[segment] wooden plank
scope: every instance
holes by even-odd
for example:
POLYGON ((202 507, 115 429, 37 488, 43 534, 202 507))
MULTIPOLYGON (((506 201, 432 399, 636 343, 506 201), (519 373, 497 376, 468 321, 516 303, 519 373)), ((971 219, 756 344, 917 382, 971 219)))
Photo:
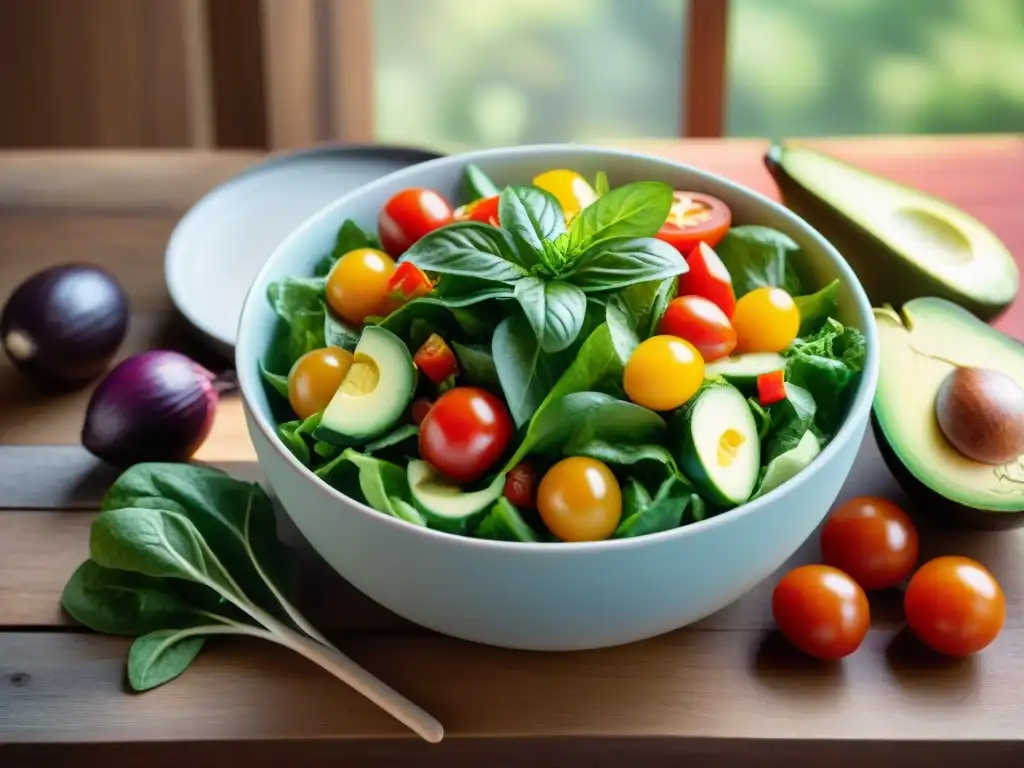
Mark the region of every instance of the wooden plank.
POLYGON ((353 143, 371 143, 374 138, 374 81, 372 40, 373 0, 328 0, 328 27, 330 31, 326 41, 328 50, 326 72, 326 90, 329 94, 331 137, 353 143))
POLYGON ((212 83, 211 44, 207 7, 209 0, 179 0, 183 31, 186 90, 188 109, 188 144, 195 148, 209 148, 215 145, 214 107, 212 83))
POLYGON ((684 84, 683 113, 681 117, 682 136, 690 137, 719 137, 723 134, 727 85, 727 56, 729 0, 688 0, 685 62, 682 77, 684 84))
MULTIPOLYGON (((858 652, 833 667, 812 663, 761 630, 707 633, 679 632, 643 642, 605 650, 567 654, 506 651, 440 637, 365 637, 348 639, 341 646, 354 660, 442 721, 449 739, 474 736, 534 738, 669 737, 679 739, 756 739, 767 743, 783 734, 802 734, 807 740, 860 739, 899 742, 925 739, 973 743, 1022 742, 1020 686, 1024 683, 1024 629, 1005 631, 988 652, 956 662, 927 656, 905 632, 872 630, 858 652)), ((389 738, 404 741, 410 765, 432 753, 389 716, 301 657, 263 641, 224 639, 204 650, 190 669, 172 683, 137 696, 124 693, 124 668, 128 639, 76 634, 0 632, 0 743, 316 739, 360 740, 389 738)))
POLYGON ((248 0, 217 0, 206 3, 209 29, 216 142, 217 147, 264 149, 268 147, 268 133, 260 6, 248 0))
POLYGON ((306 146, 322 138, 323 130, 318 104, 320 81, 318 70, 318 48, 316 34, 317 0, 261 0, 262 17, 263 51, 269 144, 272 149, 280 149, 306 146))

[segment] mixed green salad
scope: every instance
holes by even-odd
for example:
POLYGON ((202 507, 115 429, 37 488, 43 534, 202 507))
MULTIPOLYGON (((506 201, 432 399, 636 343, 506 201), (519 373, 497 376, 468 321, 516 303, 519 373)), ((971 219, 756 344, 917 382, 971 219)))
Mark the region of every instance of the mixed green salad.
POLYGON ((797 244, 782 232, 761 226, 734 225, 728 205, 711 196, 648 180, 611 187, 604 173, 591 182, 572 170, 552 169, 521 185, 500 188, 475 165, 465 167, 462 202, 456 209, 436 190, 413 188, 400 191, 382 207, 374 233, 349 220, 341 224, 333 251, 323 255, 312 275, 296 275, 269 286, 269 300, 281 320, 261 366, 283 444, 319 478, 386 515, 453 534, 523 542, 589 541, 645 535, 686 525, 746 503, 783 483, 808 465, 839 428, 866 354, 863 334, 835 319, 840 282, 807 287, 797 244))

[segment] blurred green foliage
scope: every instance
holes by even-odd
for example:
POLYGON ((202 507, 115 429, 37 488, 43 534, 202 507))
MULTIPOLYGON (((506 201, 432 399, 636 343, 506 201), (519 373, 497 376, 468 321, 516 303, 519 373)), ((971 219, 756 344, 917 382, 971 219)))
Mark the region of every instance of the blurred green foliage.
MULTIPOLYGON (((374 0, 374 33, 378 139, 454 150, 535 141, 573 141, 678 135, 686 0, 374 0)), ((1017 131, 1024 129, 1024 0, 732 0, 729 46, 728 134, 752 136, 1017 131)))

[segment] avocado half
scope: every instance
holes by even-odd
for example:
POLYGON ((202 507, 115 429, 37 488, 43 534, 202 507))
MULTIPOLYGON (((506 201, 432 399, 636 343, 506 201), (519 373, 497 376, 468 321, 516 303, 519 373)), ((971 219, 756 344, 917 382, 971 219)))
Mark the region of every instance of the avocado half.
POLYGON ((992 320, 1012 302, 1019 288, 1018 268, 1007 248, 985 225, 959 208, 925 193, 872 174, 815 151, 799 146, 772 144, 765 156, 765 164, 775 181, 785 204, 833 243, 855 271, 874 306, 889 304, 899 307, 913 298, 928 296, 944 298, 961 305, 983 320, 992 320))
POLYGON ((887 466, 906 491, 918 501, 926 513, 937 513, 953 524, 971 528, 1014 528, 1024 523, 1024 454, 1000 466, 973 461, 956 450, 941 431, 934 411, 939 386, 957 366, 976 366, 1002 371, 1024 388, 1024 344, 988 326, 963 308, 944 299, 929 297, 909 300, 898 313, 890 307, 873 310, 880 346, 880 376, 873 405, 872 426, 881 452, 887 466))

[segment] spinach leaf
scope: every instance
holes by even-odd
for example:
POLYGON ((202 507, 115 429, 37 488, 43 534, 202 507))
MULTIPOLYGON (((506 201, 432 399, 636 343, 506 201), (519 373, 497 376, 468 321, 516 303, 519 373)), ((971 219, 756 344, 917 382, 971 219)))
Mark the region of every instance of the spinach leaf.
POLYGON ((353 449, 347 449, 342 455, 342 459, 350 462, 357 467, 360 489, 368 504, 378 511, 394 516, 398 516, 391 502, 391 497, 407 500, 411 499, 406 470, 402 467, 361 453, 353 449))
POLYGON ((513 283, 527 274, 527 270, 517 262, 518 254, 508 233, 503 230, 484 223, 468 221, 451 224, 428 234, 415 243, 403 256, 403 260, 414 264, 425 271, 451 275, 457 275, 498 282, 513 283))
POLYGON ((501 388, 516 426, 522 426, 528 422, 553 386, 560 372, 558 367, 564 355, 551 356, 543 354, 538 340, 529 322, 522 315, 514 315, 505 318, 497 327, 492 338, 492 354, 501 388))
POLYGON ((387 448, 393 447, 414 439, 418 437, 419 429, 416 425, 410 424, 405 424, 399 426, 390 432, 366 444, 363 448, 363 452, 368 455, 374 454, 387 448))
POLYGON ((577 256, 615 239, 628 239, 653 237, 665 222, 672 205, 673 191, 670 186, 661 182, 645 181, 621 186, 601 196, 575 216, 569 226, 567 252, 571 256, 577 256))
POLYGON ((674 277, 664 279, 637 283, 626 287, 613 294, 608 300, 608 307, 620 313, 621 317, 640 340, 644 339, 654 334, 667 305, 675 295, 678 280, 674 277))
POLYGON ((758 401, 753 398, 748 398, 748 404, 754 419, 759 440, 763 440, 770 429, 771 425, 771 418, 769 413, 762 407, 758 401))
POLYGON ((288 376, 286 375, 271 373, 261 361, 260 366, 260 373, 265 383, 269 385, 271 389, 285 399, 289 398, 288 383, 288 376))
POLYGON ((523 518, 518 509, 510 502, 502 496, 495 504, 478 526, 473 535, 478 538, 504 541, 533 542, 539 541, 538 536, 523 518))
POLYGON ((840 281, 836 279, 814 294, 793 297, 800 314, 800 323, 799 336, 805 336, 817 333, 825 323, 827 319, 835 314, 837 309, 840 281))
POLYGON ((771 424, 767 437, 767 442, 761 463, 768 463, 780 455, 795 447, 810 427, 815 417, 816 407, 815 400, 808 391, 797 385, 787 382, 785 386, 787 398, 769 407, 771 424))
POLYGON ((322 278, 289 278, 273 283, 268 288, 268 297, 275 312, 287 326, 287 362, 289 366, 306 352, 325 346, 324 328, 325 324, 325 313, 323 301, 324 283, 322 278))
POLYGON ((797 446, 790 450, 777 456, 767 464, 757 487, 751 497, 752 500, 766 494, 790 479, 809 465, 820 451, 820 445, 818 440, 809 429, 801 438, 797 446))
POLYGON ((365 232, 351 219, 344 221, 339 229, 332 252, 323 258, 315 267, 315 275, 320 276, 327 276, 336 262, 344 255, 353 250, 365 248, 381 249, 381 244, 375 234, 365 232))
POLYGON ((557 380, 544 399, 545 405, 574 392, 597 389, 620 388, 625 361, 621 358, 616 349, 607 323, 601 323, 586 339, 568 367, 557 380))
POLYGON ((295 420, 279 424, 276 431, 279 437, 300 462, 307 466, 311 464, 310 448, 306 437, 311 437, 314 429, 318 426, 322 417, 321 411, 304 420, 295 420))
POLYGON ((543 352, 553 353, 562 351, 574 342, 584 322, 586 310, 586 296, 577 286, 561 281, 546 281, 538 277, 528 277, 516 282, 514 292, 526 317, 532 327, 543 352))
MULTIPOLYGON (((543 240, 554 240, 560 235, 566 232, 565 217, 560 204, 554 196, 542 189, 530 186, 509 186, 502 191, 499 201, 499 220, 501 227, 522 239, 534 254, 543 254, 543 240)), ((530 267, 537 261, 536 256, 531 262, 523 265, 530 267)))
POLYGON ((819 332, 802 339, 798 338, 787 352, 787 379, 810 392, 818 406, 814 424, 822 435, 828 436, 834 433, 841 420, 846 402, 846 393, 863 367, 866 353, 864 336, 858 329, 843 325, 830 317, 819 332))
POLYGON ((468 383, 494 391, 500 391, 500 384, 495 364, 490 350, 474 345, 465 344, 453 339, 450 343, 458 361, 463 379, 468 383))
POLYGON ((639 511, 623 519, 613 534, 613 538, 626 538, 647 535, 673 529, 682 525, 683 516, 693 494, 693 487, 673 476, 669 476, 662 484, 652 501, 639 511))
POLYGON ((685 261, 674 248, 663 241, 653 238, 622 239, 608 240, 579 256, 569 271, 563 275, 563 279, 578 286, 586 293, 618 290, 634 284, 667 279, 686 272, 688 268, 685 261))
POLYGON ((237 634, 236 630, 221 624, 208 624, 188 628, 156 630, 137 638, 129 649, 127 668, 129 683, 133 690, 141 692, 149 690, 172 680, 185 671, 201 650, 209 634, 237 634))
POLYGON ((324 333, 325 345, 353 351, 358 343, 360 336, 360 331, 350 326, 335 315, 325 307, 324 312, 325 318, 324 333))
POLYGON ((600 439, 590 439, 585 441, 572 440, 564 446, 562 453, 567 456, 583 456, 595 459, 611 465, 631 467, 644 464, 651 465, 654 470, 652 474, 658 478, 658 483, 672 476, 693 490, 691 483, 680 470, 668 449, 658 444, 645 444, 635 445, 615 443, 600 439))
POLYGON ((691 496, 684 514, 683 524, 702 521, 709 516, 709 511, 707 503, 699 494, 694 493, 691 496))
POLYGON ((610 299, 606 308, 606 321, 612 344, 621 362, 625 364, 641 341, 636 331, 637 320, 630 307, 620 298, 621 294, 617 294, 610 299))
POLYGON ((767 286, 781 287, 794 297, 802 292, 800 281, 790 260, 800 253, 799 247, 790 237, 775 229, 754 225, 732 227, 715 250, 730 273, 737 298, 756 288, 767 286))
POLYGON ((484 171, 474 164, 470 163, 465 166, 463 173, 463 199, 466 204, 480 199, 492 197, 499 194, 500 190, 484 171))
POLYGON ((340 447, 328 442, 318 440, 313 443, 313 451, 318 457, 329 460, 334 458, 340 454, 342 449, 340 447))
POLYGON ((598 171, 595 176, 594 190, 599 197, 608 193, 610 189, 609 183, 607 175, 604 171, 598 171))
POLYGON ((635 478, 629 478, 623 486, 622 491, 622 515, 621 520, 624 521, 641 512, 645 509, 652 503, 652 499, 644 484, 635 478))
POLYGON ((531 421, 521 444, 507 464, 506 471, 528 455, 556 452, 571 441, 582 443, 598 438, 610 443, 639 444, 663 439, 666 427, 664 420, 656 412, 603 393, 584 391, 565 395, 540 408, 531 421))
MULTIPOLYGON (((417 320, 421 319, 432 325, 435 330, 458 328, 464 330, 468 335, 476 337, 481 329, 479 320, 474 313, 465 310, 492 300, 509 300, 514 298, 513 289, 508 286, 491 282, 486 284, 486 288, 463 293, 455 292, 446 295, 437 291, 433 294, 413 299, 384 318, 376 320, 377 324, 404 339, 409 339, 413 323, 417 320)), ((446 278, 441 281, 439 288, 447 282, 446 278)), ((489 316, 501 314, 496 312, 488 312, 489 316)))
POLYGON ((678 280, 673 277, 664 280, 659 284, 652 301, 650 314, 647 328, 644 338, 655 335, 659 324, 670 302, 677 296, 678 280))

